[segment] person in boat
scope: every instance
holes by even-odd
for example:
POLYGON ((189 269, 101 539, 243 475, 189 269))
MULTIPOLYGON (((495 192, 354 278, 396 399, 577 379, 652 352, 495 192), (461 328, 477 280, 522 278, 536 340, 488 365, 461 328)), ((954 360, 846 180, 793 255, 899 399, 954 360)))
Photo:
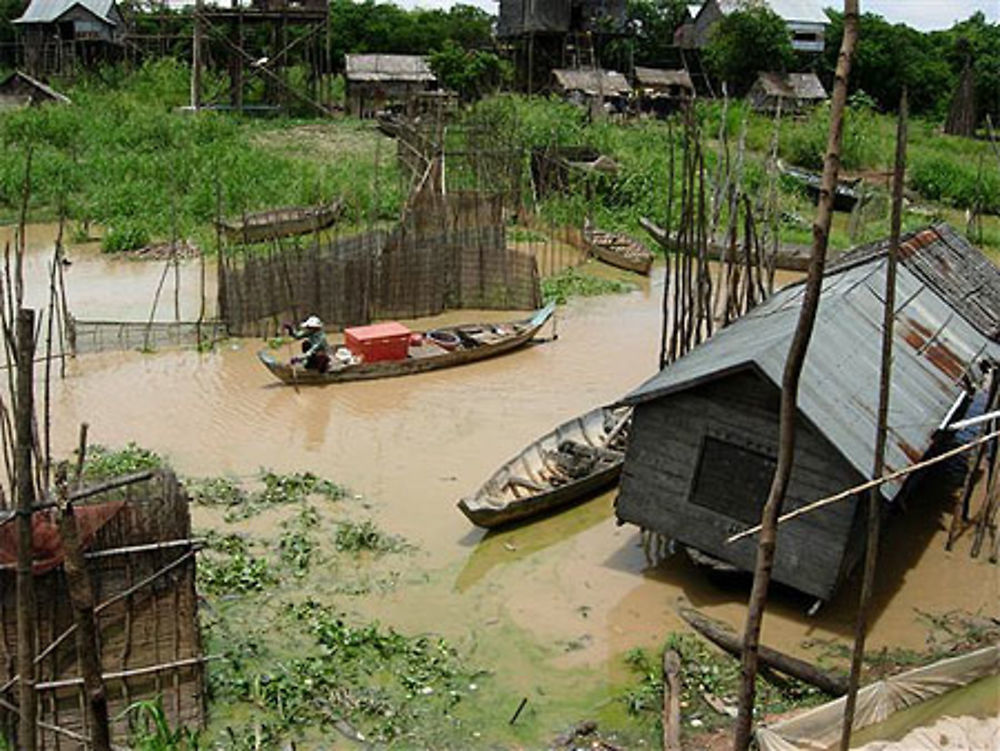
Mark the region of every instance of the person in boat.
POLYGON ((302 341, 303 355, 291 358, 292 364, 303 364, 306 369, 313 370, 323 373, 329 369, 330 361, 330 348, 324 333, 322 320, 317 316, 312 315, 302 322, 297 329, 286 323, 286 329, 291 336, 302 341))

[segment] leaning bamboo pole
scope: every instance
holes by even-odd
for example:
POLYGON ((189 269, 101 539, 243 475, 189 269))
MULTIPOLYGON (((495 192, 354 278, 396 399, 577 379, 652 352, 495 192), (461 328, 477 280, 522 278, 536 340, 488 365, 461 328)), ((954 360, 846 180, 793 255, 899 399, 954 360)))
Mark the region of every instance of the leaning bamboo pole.
POLYGON ((35 488, 32 475, 33 427, 34 310, 21 307, 17 313, 17 354, 15 483, 17 502, 18 544, 17 587, 17 663, 20 677, 18 708, 19 717, 18 734, 18 747, 23 751, 35 751, 37 704, 34 663, 36 603, 34 587, 32 517, 35 498, 35 488))
MULTIPOLYGON (((908 103, 906 89, 904 85, 900 103, 897 132, 890 235, 886 273, 886 286, 884 298, 879 392, 873 476, 880 477, 884 471, 891 375, 893 335, 895 318, 896 274, 900 240, 904 176, 906 163, 908 103)), ((864 572, 857 614, 848 690, 844 710, 840 751, 849 750, 863 659, 870 606, 877 564, 882 506, 882 496, 879 488, 872 488, 868 495, 868 518, 864 572)))
POLYGON ((818 307, 822 284, 832 214, 834 193, 840 162, 839 157, 847 92, 847 83, 859 25, 859 0, 845 0, 843 38, 838 60, 831 104, 831 121, 817 212, 813 227, 813 245, 801 310, 784 369, 779 418, 779 445, 776 467, 767 501, 762 512, 762 525, 744 633, 738 715, 734 724, 733 751, 746 751, 751 739, 760 634, 775 555, 777 522, 790 477, 794 457, 798 386, 818 307))

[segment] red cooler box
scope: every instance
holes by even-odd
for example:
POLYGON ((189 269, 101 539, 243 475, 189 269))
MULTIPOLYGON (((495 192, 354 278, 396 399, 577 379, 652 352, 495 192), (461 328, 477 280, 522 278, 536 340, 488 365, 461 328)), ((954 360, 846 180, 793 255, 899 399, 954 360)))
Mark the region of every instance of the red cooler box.
POLYGON ((397 322, 388 322, 365 326, 348 328, 344 332, 346 346, 354 355, 358 356, 365 362, 371 362, 393 360, 401 360, 407 357, 411 332, 408 328, 397 322))

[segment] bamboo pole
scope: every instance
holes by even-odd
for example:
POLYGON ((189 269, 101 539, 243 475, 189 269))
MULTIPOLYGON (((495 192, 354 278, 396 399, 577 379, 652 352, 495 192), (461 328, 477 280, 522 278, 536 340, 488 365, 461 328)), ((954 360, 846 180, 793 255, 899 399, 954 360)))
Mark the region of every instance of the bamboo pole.
POLYGON ((34 586, 32 521, 35 492, 32 476, 33 359, 34 351, 34 309, 20 308, 17 313, 17 397, 15 421, 16 432, 15 483, 17 498, 18 546, 17 573, 17 661, 19 676, 19 708, 18 747, 24 751, 35 751, 37 704, 34 663, 36 603, 34 586))
MULTIPOLYGON (((890 398, 893 336, 895 316, 896 276, 902 217, 903 184, 906 164, 908 107, 907 91, 904 85, 900 103, 897 132, 890 235, 886 272, 886 287, 884 297, 880 376, 873 476, 878 477, 884 473, 888 411, 890 398)), ((841 751, 848 751, 853 727, 858 689, 863 662, 870 606, 877 563, 882 507, 882 496, 879 488, 872 488, 868 495, 868 517, 865 561, 861 593, 856 620, 849 685, 845 703, 840 746, 841 751)))
MULTIPOLYGON (((101 673, 101 651, 94 608, 94 592, 81 545, 79 532, 72 503, 69 502, 69 490, 66 464, 62 464, 58 470, 56 482, 61 504, 59 529, 64 555, 63 566, 76 626, 76 644, 77 660, 84 688, 86 713, 94 751, 110 751, 110 737, 107 696, 101 673)), ((85 437, 85 429, 80 431, 85 437)))
POLYGON ((800 314, 783 373, 779 426, 779 452, 768 499, 762 512, 762 529, 757 551, 755 569, 744 632, 738 715, 734 724, 733 751, 746 751, 751 739, 759 650, 759 639, 775 555, 777 522, 791 473, 794 456, 798 386, 820 298, 837 176, 840 164, 839 156, 851 61, 858 35, 859 0, 845 0, 843 39, 837 65, 831 105, 831 121, 817 212, 813 227, 813 246, 800 314))
MULTIPOLYGON (((997 430, 929 459, 910 465, 905 468, 825 497, 780 516, 776 521, 779 525, 872 488, 900 478, 944 461, 977 447, 982 444, 1000 437, 1000 430, 997 430)), ((761 531, 761 525, 756 525, 726 538, 727 545, 761 531)))

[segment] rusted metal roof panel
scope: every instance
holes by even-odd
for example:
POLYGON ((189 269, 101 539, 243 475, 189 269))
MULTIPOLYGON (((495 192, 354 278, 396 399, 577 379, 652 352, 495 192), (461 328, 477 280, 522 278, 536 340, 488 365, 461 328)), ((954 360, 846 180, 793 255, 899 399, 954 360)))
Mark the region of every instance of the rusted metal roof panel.
MULTIPOLYGON (((844 457, 862 476, 871 477, 873 463, 880 363, 882 321, 887 260, 878 255, 862 263, 829 273, 825 278, 813 336, 801 376, 798 403, 801 414, 832 442, 844 457)), ((906 266, 898 267, 895 326, 886 464, 889 470, 901 468, 919 459, 931 448, 937 428, 964 390, 963 379, 967 373, 979 378, 978 363, 985 357, 1000 358, 1000 348, 962 317, 931 286, 906 266)), ((755 369, 780 387, 788 350, 798 317, 804 285, 797 284, 784 288, 760 306, 658 374, 623 399, 628 404, 637 404, 685 390, 745 368, 755 369)), ((887 485, 882 489, 887 499, 898 493, 899 485, 887 485)))
MULTIPOLYGON (((905 235, 901 238, 900 261, 934 289, 961 315, 993 341, 1000 342, 1000 270, 962 236, 947 224, 941 223, 905 235)), ((871 258, 886 255, 889 243, 887 239, 851 250, 839 258, 834 270, 866 261, 871 258)))

